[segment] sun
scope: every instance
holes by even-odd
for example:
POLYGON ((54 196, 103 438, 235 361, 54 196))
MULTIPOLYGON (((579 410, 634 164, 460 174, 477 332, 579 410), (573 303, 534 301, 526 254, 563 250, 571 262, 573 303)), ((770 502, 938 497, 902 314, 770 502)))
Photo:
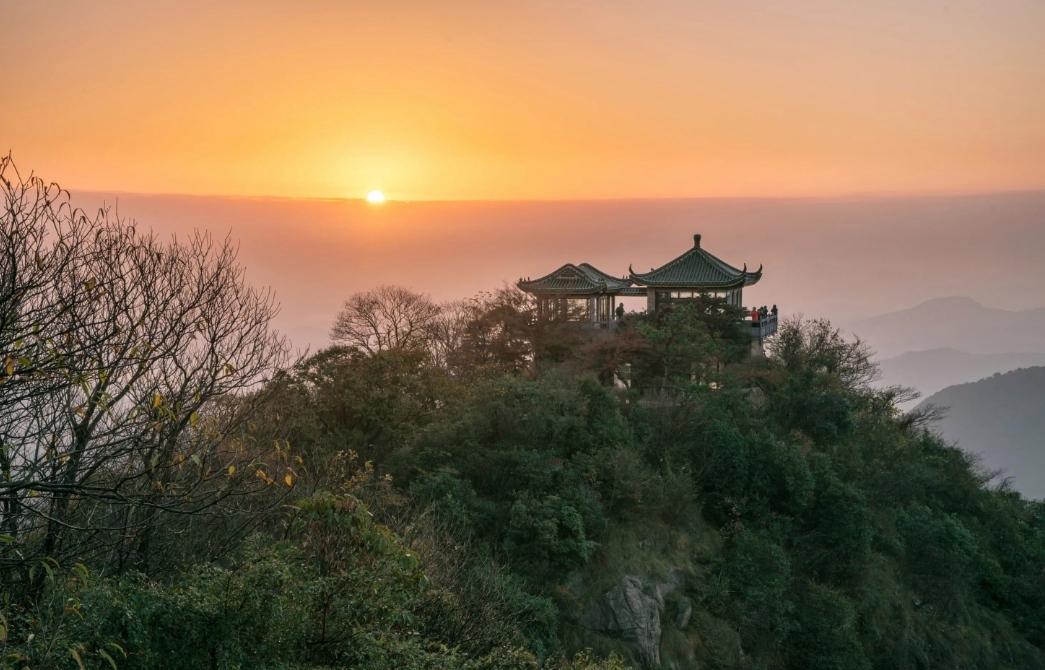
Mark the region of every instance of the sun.
POLYGON ((371 204, 375 205, 384 203, 386 199, 382 191, 378 190, 370 190, 366 195, 366 201, 371 204))

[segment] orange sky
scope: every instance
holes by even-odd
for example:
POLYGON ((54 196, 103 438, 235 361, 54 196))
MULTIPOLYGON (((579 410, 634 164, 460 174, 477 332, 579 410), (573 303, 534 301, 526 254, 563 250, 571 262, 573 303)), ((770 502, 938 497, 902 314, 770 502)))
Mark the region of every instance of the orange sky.
POLYGON ((777 195, 1029 189, 1045 187, 1045 3, 1040 0, 911 0, 769 2, 762 0, 603 2, 447 2, 213 3, 5 3, 0 28, 0 61, 6 66, 0 96, 0 148, 13 150, 17 163, 73 188, 129 191, 357 198, 375 187, 394 199, 526 199, 777 195))

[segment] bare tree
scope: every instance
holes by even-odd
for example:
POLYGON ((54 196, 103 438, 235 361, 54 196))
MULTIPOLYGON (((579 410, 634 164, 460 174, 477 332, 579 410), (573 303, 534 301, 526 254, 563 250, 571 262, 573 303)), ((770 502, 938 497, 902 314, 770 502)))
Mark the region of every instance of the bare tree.
POLYGON ((25 567, 37 557, 72 558, 103 556, 120 566, 145 564, 156 552, 156 530, 165 518, 217 513, 220 502, 249 490, 235 485, 234 475, 253 455, 234 453, 229 438, 249 414, 249 396, 286 363, 287 342, 270 328, 277 309, 272 293, 247 286, 230 241, 215 243, 209 236, 197 233, 185 241, 162 242, 103 209, 93 218, 71 207, 67 193, 32 176, 23 181, 7 156, 0 163, 4 210, 0 216, 0 274, 0 360, 0 525, 9 539, 0 555, 0 563, 25 567))
POLYGON ((429 347, 433 363, 446 370, 451 369, 458 361, 463 347, 469 324, 474 317, 472 306, 468 301, 458 300, 440 305, 438 314, 428 328, 429 347))
POLYGON ((331 332, 331 338, 334 342, 371 354, 383 351, 391 351, 425 347, 429 341, 431 327, 440 313, 440 308, 427 296, 401 287, 384 285, 369 291, 354 294, 346 301, 337 317, 331 332))

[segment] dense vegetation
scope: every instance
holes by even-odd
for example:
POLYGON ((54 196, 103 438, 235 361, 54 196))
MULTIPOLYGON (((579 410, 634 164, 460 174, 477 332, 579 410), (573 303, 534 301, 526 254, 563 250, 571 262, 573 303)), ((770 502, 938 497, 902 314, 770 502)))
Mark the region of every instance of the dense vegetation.
POLYGON ((5 162, 0 339, 2 616, 2 665, 11 668, 621 668, 1040 668, 1045 662, 1045 507, 1004 489, 989 489, 969 457, 925 431, 923 416, 896 411, 897 390, 874 390, 868 352, 821 321, 786 323, 765 357, 749 355, 749 339, 728 307, 711 298, 649 316, 630 316, 610 331, 537 321, 526 297, 510 289, 445 306, 392 286, 351 297, 333 324, 334 345, 286 367, 284 345, 269 329, 271 302, 245 285, 230 255, 199 240, 162 246, 105 213, 90 219, 69 208, 64 195, 36 179, 20 180, 5 162))

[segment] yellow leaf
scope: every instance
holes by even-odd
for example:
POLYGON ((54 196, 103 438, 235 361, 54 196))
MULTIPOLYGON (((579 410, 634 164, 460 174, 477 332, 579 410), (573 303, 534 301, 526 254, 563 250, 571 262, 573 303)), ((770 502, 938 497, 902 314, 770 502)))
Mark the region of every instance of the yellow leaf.
POLYGON ((189 419, 190 424, 193 428, 198 424, 199 420, 199 415, 195 411, 190 414, 189 419))
POLYGON ((163 403, 163 396, 158 392, 154 394, 152 400, 152 407, 157 408, 161 407, 163 403))
POLYGON ((7 356, 5 360, 5 371, 7 376, 13 376, 15 369, 15 359, 11 356, 7 356))
POLYGON ((236 471, 236 466, 230 464, 227 469, 227 473, 229 477, 231 477, 235 475, 236 471))
POLYGON ((292 487, 294 482, 294 476, 290 473, 286 473, 283 480, 287 487, 292 487))

